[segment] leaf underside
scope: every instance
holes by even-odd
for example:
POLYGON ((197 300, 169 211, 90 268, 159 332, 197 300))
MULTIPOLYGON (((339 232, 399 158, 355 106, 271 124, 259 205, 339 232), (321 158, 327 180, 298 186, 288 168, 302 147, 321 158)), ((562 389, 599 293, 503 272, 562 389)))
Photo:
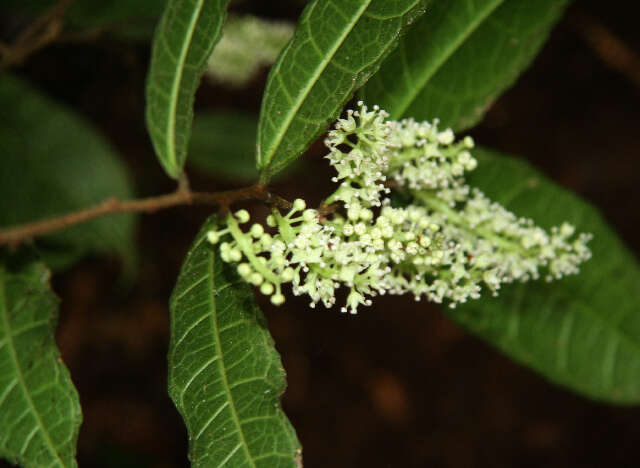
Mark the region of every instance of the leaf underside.
POLYGON ((469 182, 518 215, 531 218, 546 228, 568 221, 575 225, 578 232, 591 232, 595 237, 589 244, 594 257, 583 265, 579 274, 548 283, 541 280, 524 284, 508 285, 501 289, 499 297, 470 302, 465 306, 447 310, 448 315, 519 362, 533 368, 552 381, 595 399, 625 404, 640 403, 640 310, 632 292, 640 290, 640 270, 632 252, 627 249, 594 208, 551 182, 526 163, 491 152, 476 150, 479 166, 469 178, 469 182))
MULTIPOLYGON (((0 74, 0 186, 0 227, 10 226, 83 209, 109 198, 130 199, 133 195, 132 185, 125 167, 108 143, 87 123, 68 109, 44 95, 24 82, 8 74, 0 74)), ((135 263, 135 216, 131 214, 119 214, 94 220, 37 240, 36 245, 41 249, 44 261, 54 269, 63 268, 86 252, 119 252, 130 267, 135 263)))
POLYGON ((41 263, 31 263, 14 270, 0 263, 0 456, 26 468, 59 467, 76 467, 75 454, 78 432, 82 417, 78 396, 55 343, 54 334, 57 318, 58 300, 48 286, 49 272, 41 263))
POLYGON ((213 110, 196 113, 193 124, 191 139, 189 145, 189 155, 188 164, 220 179, 243 183, 252 183, 258 178, 258 172, 255 167, 255 142, 257 127, 257 115, 232 111, 213 110))
POLYGON ((171 299, 171 338, 169 354, 169 392, 187 426, 190 446, 189 457, 194 467, 297 467, 301 459, 301 449, 294 430, 280 406, 280 396, 285 388, 285 373, 262 314, 257 306, 251 289, 236 274, 234 268, 218 259, 215 248, 206 240, 206 233, 216 225, 212 218, 203 226, 185 260, 171 299))
POLYGON ((295 159, 327 128, 328 124, 338 116, 343 106, 356 90, 361 87, 378 68, 381 62, 396 45, 401 31, 424 11, 424 0, 315 0, 307 6, 302 15, 293 38, 285 48, 270 72, 262 104, 258 132, 257 164, 264 181, 295 159))
POLYGON ((146 111, 147 125, 155 151, 166 172, 173 178, 178 178, 182 172, 186 157, 193 114, 193 106, 196 89, 206 68, 209 57, 216 43, 220 38, 229 0, 169 0, 153 39, 151 61, 147 85, 147 102, 146 111))
POLYGON ((422 16, 401 40, 398 46, 385 62, 379 71, 360 92, 361 98, 370 104, 378 104, 395 119, 410 117, 420 121, 438 118, 443 125, 458 130, 468 128, 479 121, 493 101, 506 89, 511 86, 522 71, 527 68, 543 44, 553 26, 561 16, 570 0, 539 0, 532 2, 517 0, 439 0, 432 3, 426 14, 422 16))

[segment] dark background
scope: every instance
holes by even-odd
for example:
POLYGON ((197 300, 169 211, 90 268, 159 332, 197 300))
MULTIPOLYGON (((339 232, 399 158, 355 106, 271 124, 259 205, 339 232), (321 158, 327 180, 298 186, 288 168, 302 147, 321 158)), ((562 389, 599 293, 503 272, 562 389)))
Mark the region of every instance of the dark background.
MULTIPOLYGON (((283 405, 303 443, 305 467, 581 467, 640 466, 640 408, 601 405, 555 386, 509 360, 444 317, 437 308, 405 298, 382 298, 356 316, 341 315, 337 310, 309 309, 304 300, 291 299, 278 310, 260 299, 289 378, 283 405)), ((119 287, 120 267, 117 258, 89 258, 54 279, 54 287, 62 300, 58 343, 80 394, 85 418, 78 443, 80 467, 188 467, 186 430, 166 392, 166 356, 168 341, 168 299, 187 248, 210 209, 183 207, 141 217, 137 240, 141 253, 140 273, 130 288, 119 287)), ((616 56, 612 48, 598 52, 590 41, 599 38, 584 30, 586 13, 618 37, 631 51, 640 51, 640 29, 630 1, 579 1, 571 7, 530 69, 493 106, 483 123, 470 133, 483 145, 526 158, 550 177, 598 206, 636 255, 640 250, 640 217, 638 188, 640 168, 640 64, 629 63, 625 72, 610 66, 616 56)), ((114 144, 132 171, 140 197, 174 190, 155 158, 144 125, 144 80, 149 57, 148 46, 123 42, 105 35, 88 44, 54 45, 34 55, 14 70, 89 119, 114 144)), ((330 192, 329 171, 320 145, 314 145, 306 157, 310 171, 276 184, 275 191, 287 197, 303 196, 315 203, 330 192)), ((266 70, 245 88, 232 91, 204 83, 197 96, 197 108, 234 107, 258 112, 266 70)), ((286 2, 245 2, 240 10, 294 19, 300 10, 286 2)), ((214 191, 233 187, 228 182, 190 172, 194 189, 214 191)))

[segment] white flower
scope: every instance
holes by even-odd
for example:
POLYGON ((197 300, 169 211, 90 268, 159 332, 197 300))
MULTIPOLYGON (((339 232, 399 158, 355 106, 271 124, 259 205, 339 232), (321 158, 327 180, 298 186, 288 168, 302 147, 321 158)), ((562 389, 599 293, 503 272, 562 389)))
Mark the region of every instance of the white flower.
POLYGON ((227 219, 228 227, 207 233, 207 239, 214 244, 230 235, 231 239, 220 244, 220 256, 224 262, 240 262, 236 270, 244 280, 256 286, 277 305, 283 303, 282 284, 291 283, 294 295, 307 294, 313 307, 320 301, 328 308, 335 304, 335 290, 342 286, 349 290, 343 312, 356 313, 359 306, 371 304, 370 295, 411 293, 418 301, 422 296, 438 303, 447 301, 451 307, 479 297, 483 284, 494 296, 503 284, 545 277, 549 280, 578 273, 580 264, 591 257, 587 244, 592 236, 584 234, 575 235, 575 228, 566 222, 548 233, 528 219, 520 218, 464 183, 464 173, 475 169, 477 162, 469 151, 475 145, 469 136, 457 143, 451 130, 438 131, 438 122, 386 121, 387 114, 376 106, 371 110, 359 102, 359 108, 338 121, 325 142, 331 153, 326 157, 337 172, 335 179, 341 186, 324 202, 342 204, 341 208, 321 221, 317 211, 308 208, 302 199, 295 200, 289 213, 282 215, 276 210, 266 218, 268 226, 277 228, 277 233, 270 235, 258 224, 253 224, 247 234, 240 230, 239 223, 248 223, 249 213, 243 209, 227 219), (392 207, 385 197, 389 190, 384 184, 387 178, 394 180, 414 200, 407 207, 392 207))

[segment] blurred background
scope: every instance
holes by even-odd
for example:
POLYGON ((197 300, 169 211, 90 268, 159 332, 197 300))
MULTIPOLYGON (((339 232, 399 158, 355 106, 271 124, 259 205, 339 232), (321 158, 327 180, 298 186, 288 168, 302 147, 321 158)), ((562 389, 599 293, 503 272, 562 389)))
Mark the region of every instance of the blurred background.
MULTIPOLYGON (((356 316, 339 314, 339 310, 309 309, 305 300, 290 299, 280 309, 259 298, 288 375, 288 387, 283 403, 303 445, 305 467, 577 467, 640 466, 640 408, 609 406, 590 401, 551 384, 506 358, 447 319, 436 307, 407 298, 379 298, 356 316)), ((116 256, 88 256, 55 276, 52 284, 62 301, 57 342, 79 392, 85 415, 78 442, 80 467, 187 467, 187 433, 166 391, 166 355, 169 335, 168 299, 189 244, 211 210, 205 207, 180 207, 140 217, 135 239, 139 250, 138 267, 123 280, 123 262, 116 256)), ((583 0, 570 7, 530 69, 493 106, 482 123, 469 132, 480 144, 527 159, 554 180, 596 205, 636 255, 640 252, 640 156, 640 32, 632 2, 583 0)), ((148 23, 141 23, 133 38, 99 29, 51 44, 11 65, 11 70, 87 119, 115 148, 132 177, 138 197, 166 193, 176 188, 157 163, 144 123, 144 85, 149 58, 148 23)), ((274 191, 290 199, 301 196, 316 204, 331 191, 330 172, 321 144, 314 144, 298 169, 273 184, 274 191)), ((263 68, 244 87, 234 89, 204 80, 197 94, 196 110, 228 109, 257 115, 268 69, 263 68)), ((258 0, 237 2, 233 11, 295 21, 301 10, 301 1, 263 2, 258 0)), ((217 191, 247 184, 199 164, 187 168, 194 190, 217 191)), ((0 38, 7 42, 32 22, 34 16, 12 9, 10 0, 0 8, 0 38)))

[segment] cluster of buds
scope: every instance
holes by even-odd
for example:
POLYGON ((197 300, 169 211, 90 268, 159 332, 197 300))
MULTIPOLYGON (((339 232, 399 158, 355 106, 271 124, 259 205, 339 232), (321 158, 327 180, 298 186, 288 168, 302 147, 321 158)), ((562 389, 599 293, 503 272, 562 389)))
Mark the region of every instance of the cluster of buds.
POLYGON ((283 216, 277 209, 266 219, 272 235, 260 224, 253 224, 246 233, 239 226, 249 221, 249 212, 242 210, 228 216, 226 227, 208 233, 209 242, 220 243, 222 261, 236 263, 239 276, 257 287, 277 305, 285 301, 281 286, 291 282, 293 294, 310 296, 312 308, 321 301, 327 308, 335 305, 337 288, 346 287, 349 293, 341 311, 355 313, 360 305, 371 305, 371 298, 379 294, 413 294, 417 301, 424 297, 437 303, 448 302, 451 307, 479 297, 484 286, 495 295, 502 284, 545 277, 547 281, 578 272, 578 266, 590 257, 589 234, 575 235, 573 226, 566 223, 547 232, 528 219, 520 218, 464 183, 464 172, 473 170, 478 164, 469 151, 475 146, 469 136, 457 143, 451 129, 439 130, 437 122, 389 121, 385 112, 376 106, 370 111, 362 102, 338 122, 325 141, 329 151, 327 158, 338 174, 332 181, 341 183, 326 204, 339 204, 341 208, 322 218, 301 199, 295 201, 291 210, 283 216), (386 181, 391 181, 412 198, 412 204, 394 208, 386 196, 389 192, 386 181))

